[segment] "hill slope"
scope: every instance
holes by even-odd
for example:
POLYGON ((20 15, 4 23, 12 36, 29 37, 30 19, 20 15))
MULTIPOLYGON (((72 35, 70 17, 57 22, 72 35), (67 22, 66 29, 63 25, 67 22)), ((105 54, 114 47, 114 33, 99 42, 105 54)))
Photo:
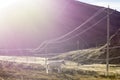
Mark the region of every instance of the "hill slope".
MULTIPOLYGON (((96 64, 101 63, 105 63, 106 61, 106 43, 104 46, 93 48, 85 49, 76 51, 72 51, 67 53, 63 53, 62 55, 56 56, 50 59, 63 59, 73 61, 78 62, 82 64, 89 64, 98 63, 96 64)), ((120 64, 120 28, 115 34, 111 36, 110 41, 110 51, 109 55, 110 54, 109 58, 110 58, 109 62, 112 64, 120 64)))
MULTIPOLYGON (((62 5, 59 10, 59 11, 63 13, 61 13, 61 18, 58 17, 55 22, 56 24, 56 21, 58 25, 56 25, 57 27, 61 29, 57 32, 59 33, 63 33, 61 35, 67 34, 69 32, 73 30, 79 26, 82 25, 84 26, 82 26, 74 32, 67 36, 59 40, 58 39, 58 43, 54 42, 51 44, 47 46, 48 52, 49 53, 61 53, 75 50, 79 49, 77 47, 77 42, 79 39, 79 47, 80 49, 84 49, 94 47, 100 45, 104 45, 106 42, 106 27, 107 21, 105 17, 106 17, 107 13, 106 14, 106 9, 104 10, 95 17, 93 19, 89 20, 92 17, 95 16, 96 13, 103 9, 103 7, 96 6, 80 2, 72 0, 63 0, 61 1, 56 3, 56 4, 61 5, 63 1, 65 6, 67 3, 67 6, 63 9, 62 5), (86 22, 88 20, 90 21, 86 22), (85 22, 87 23, 85 24, 84 24, 85 22), (71 38, 72 39, 70 39, 67 38, 71 38), (93 26, 92 28, 90 27, 93 26), (65 39, 69 39, 68 40, 67 40, 65 39), (59 2, 59 4, 57 3, 59 2), (63 11, 61 11, 62 9, 63 11), (102 19, 103 18, 105 19, 102 19)), ((114 10, 110 9, 110 13, 113 13, 111 14, 110 15, 110 35, 113 35, 120 27, 120 13, 114 10)), ((41 52, 42 53, 45 51, 41 52)))

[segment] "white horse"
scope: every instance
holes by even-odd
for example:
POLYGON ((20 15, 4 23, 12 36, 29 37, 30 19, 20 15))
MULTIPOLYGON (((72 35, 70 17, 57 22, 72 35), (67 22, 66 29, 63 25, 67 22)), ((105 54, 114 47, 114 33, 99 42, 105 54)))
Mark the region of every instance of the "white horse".
POLYGON ((57 70, 58 73, 60 73, 62 68, 62 65, 65 65, 65 61, 63 60, 50 60, 52 61, 47 61, 46 69, 46 73, 49 73, 50 70, 52 73, 53 70, 57 70))

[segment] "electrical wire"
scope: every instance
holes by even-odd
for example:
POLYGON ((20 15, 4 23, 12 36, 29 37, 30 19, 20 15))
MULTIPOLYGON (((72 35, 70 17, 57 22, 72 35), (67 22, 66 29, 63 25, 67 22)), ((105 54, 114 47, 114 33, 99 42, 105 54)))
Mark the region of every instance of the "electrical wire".
POLYGON ((41 45, 46 44, 46 45, 52 42, 58 41, 59 40, 69 35, 80 28, 87 23, 97 16, 105 10, 107 8, 101 8, 103 9, 99 9, 96 13, 83 23, 79 26, 77 27, 73 30, 62 36, 55 39, 49 40, 50 41, 45 41, 39 46, 35 49, 33 49, 33 51, 36 50, 40 49, 41 45))

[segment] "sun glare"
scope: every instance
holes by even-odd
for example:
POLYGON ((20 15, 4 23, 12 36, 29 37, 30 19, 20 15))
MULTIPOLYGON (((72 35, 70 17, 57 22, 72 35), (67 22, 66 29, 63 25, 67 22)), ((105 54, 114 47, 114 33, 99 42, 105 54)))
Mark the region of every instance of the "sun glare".
MULTIPOLYGON (((50 24, 54 22, 53 21, 54 15, 53 15, 55 11, 53 7, 54 4, 49 0, 4 0, 6 1, 0 0, 0 38, 5 42, 2 42, 2 44, 7 44, 6 41, 3 40, 11 38, 13 38, 17 40, 15 41, 19 40, 15 38, 15 36, 19 37, 23 36, 22 37, 21 39, 23 40, 27 39, 24 37, 28 36, 31 40, 31 38, 33 39, 38 37, 37 35, 39 34, 40 37, 44 37, 44 35, 48 35, 50 32, 51 31, 55 30, 55 28, 50 24)), ((12 44, 11 41, 10 43, 12 44)), ((10 39, 12 40, 14 39, 10 39)))

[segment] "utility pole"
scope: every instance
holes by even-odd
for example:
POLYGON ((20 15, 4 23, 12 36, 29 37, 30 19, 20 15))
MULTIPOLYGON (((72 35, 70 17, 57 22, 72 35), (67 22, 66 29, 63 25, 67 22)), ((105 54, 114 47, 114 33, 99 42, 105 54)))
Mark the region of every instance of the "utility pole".
MULTIPOLYGON (((79 43, 80 43, 78 39, 77 43, 78 55, 79 53, 79 48, 80 50, 79 43)), ((78 67, 79 65, 79 56, 78 58, 78 67)))
POLYGON ((46 72, 48 75, 48 63, 47 52, 47 48, 46 46, 45 53, 45 64, 46 72))
POLYGON ((109 76, 109 50, 110 40, 109 36, 110 38, 110 18, 109 11, 109 7, 108 5, 107 12, 107 47, 106 60, 106 75, 109 76))
POLYGON ((79 51, 80 46, 79 48, 79 43, 80 43, 78 39, 77 44, 77 48, 79 51))

